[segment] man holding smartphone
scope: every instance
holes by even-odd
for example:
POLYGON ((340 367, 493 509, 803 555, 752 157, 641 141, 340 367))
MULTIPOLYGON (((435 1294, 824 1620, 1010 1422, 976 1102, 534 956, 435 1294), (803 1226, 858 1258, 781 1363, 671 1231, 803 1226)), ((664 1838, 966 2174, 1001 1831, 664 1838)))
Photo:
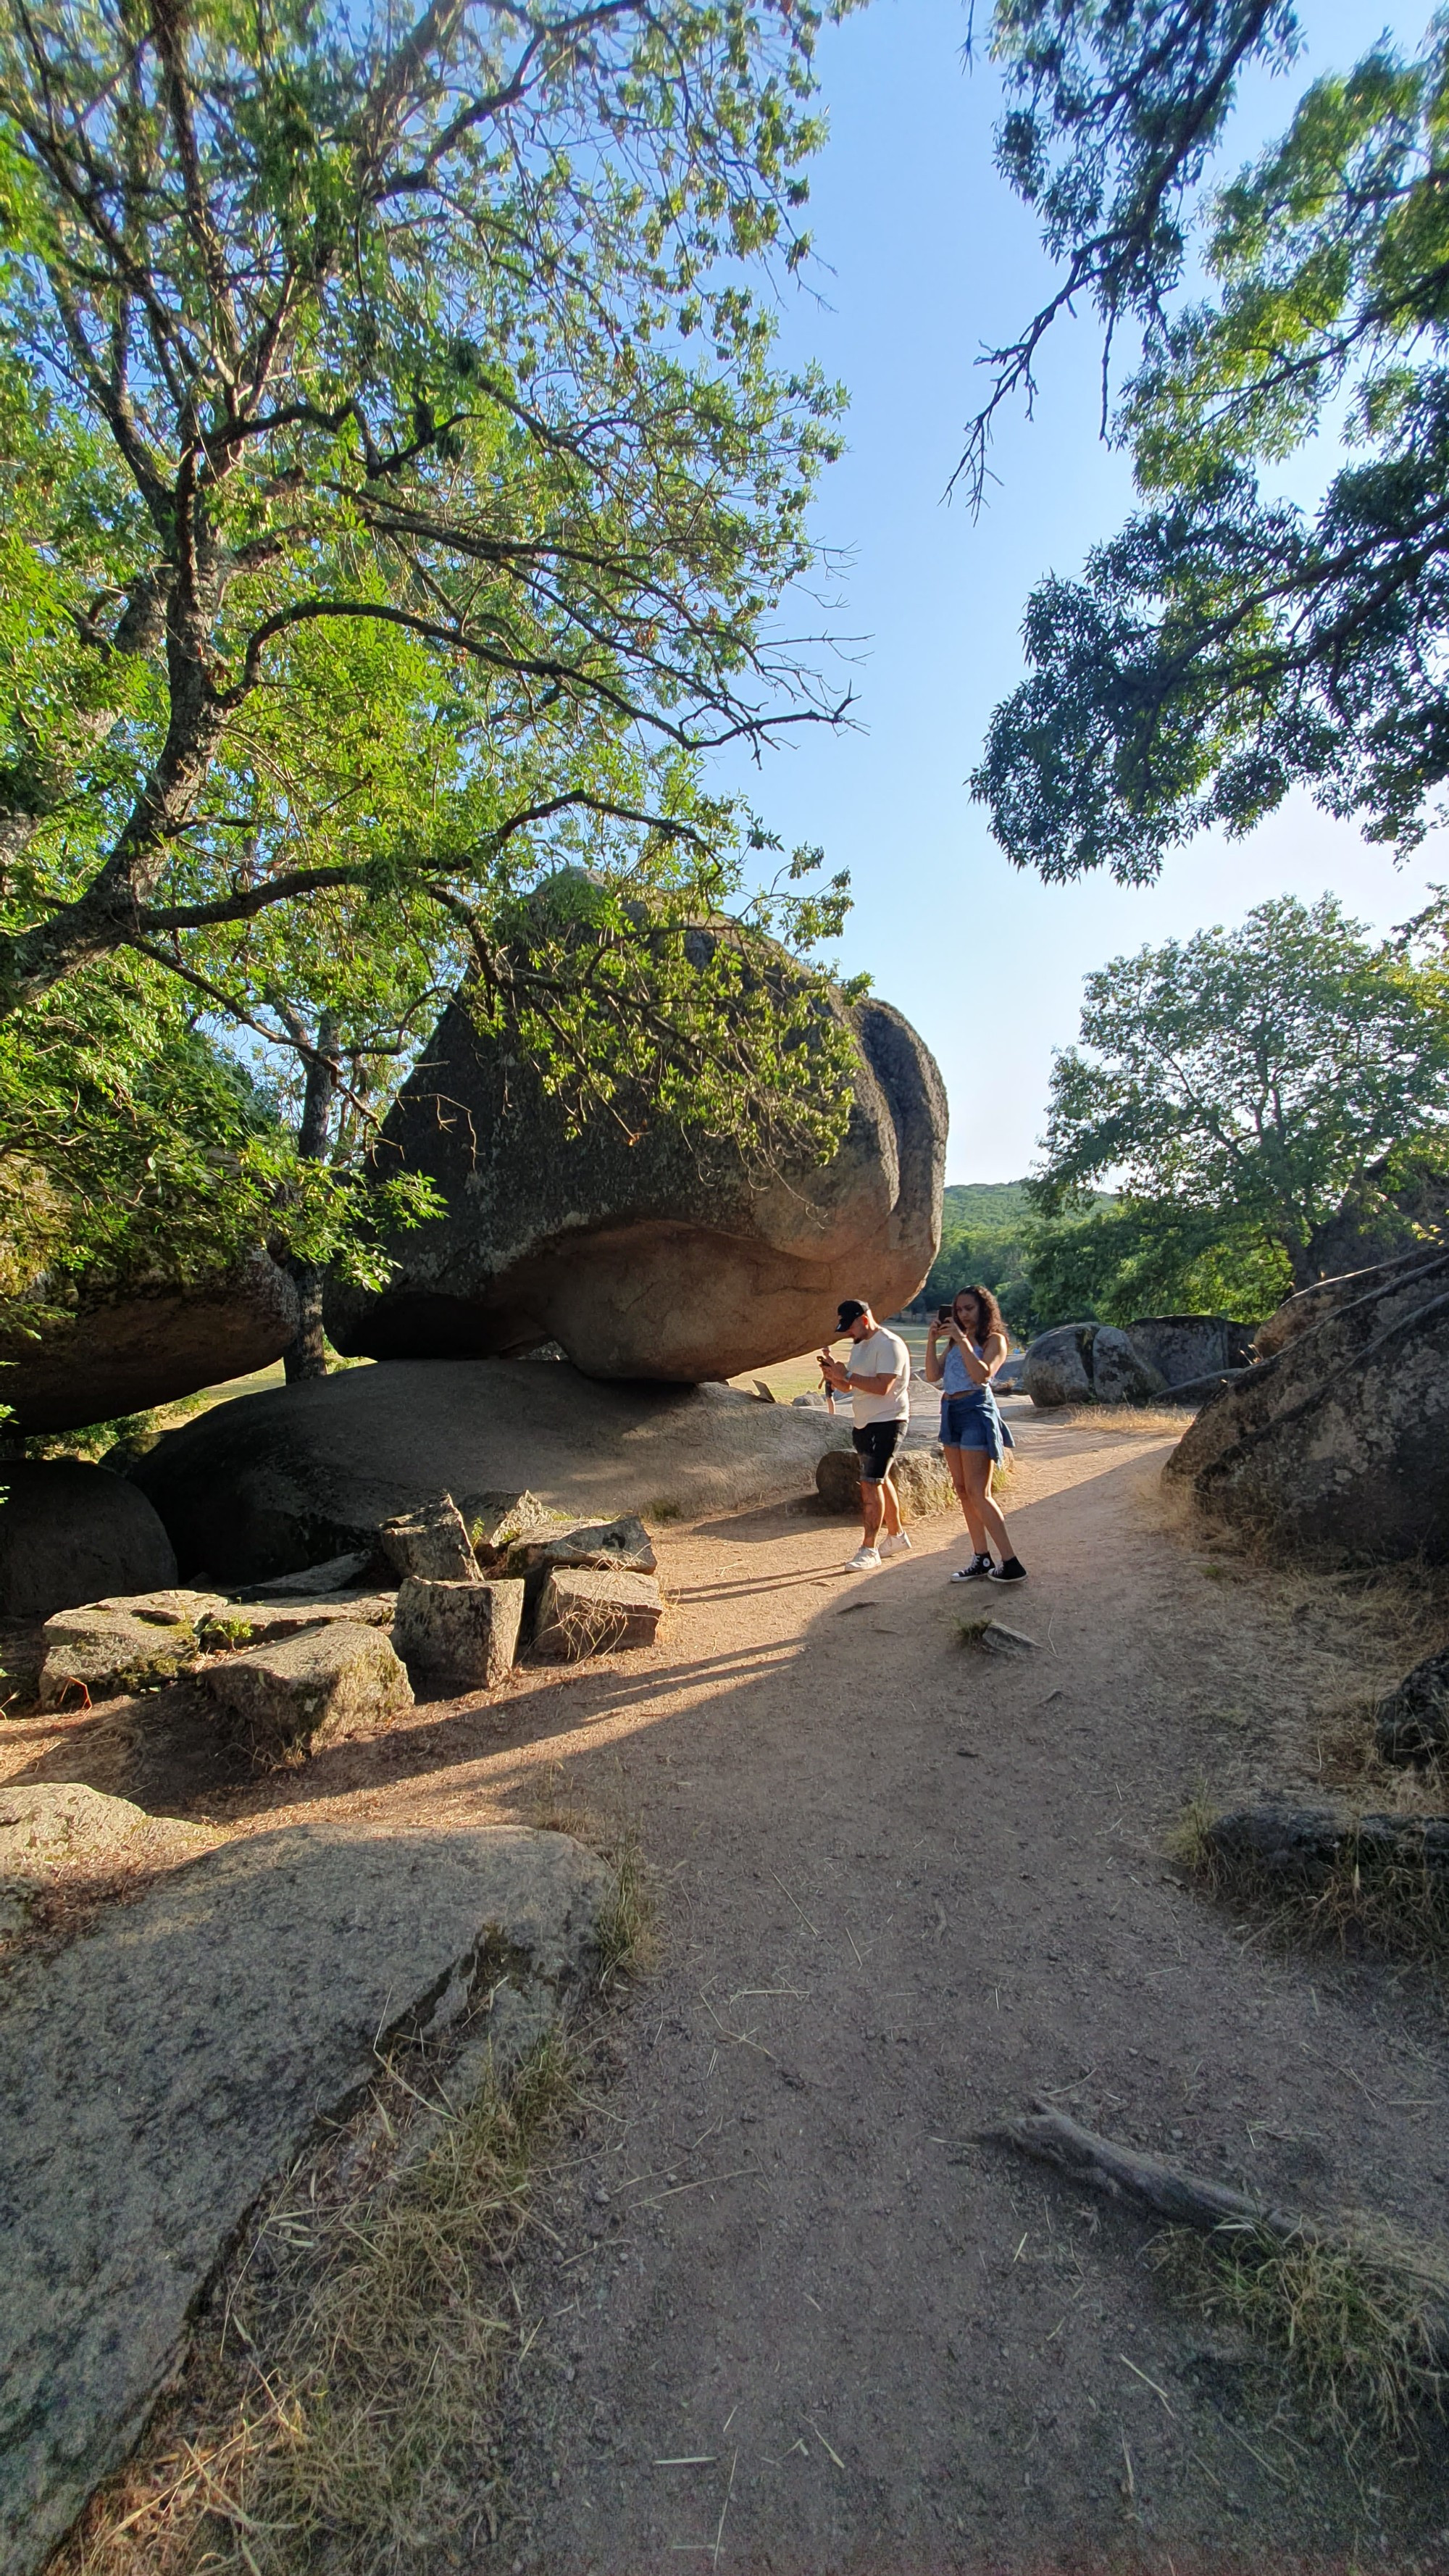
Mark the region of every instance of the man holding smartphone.
POLYGON ((853 1442, 860 1458, 863 1543, 846 1570, 875 1570, 884 1557, 909 1551, 911 1543, 901 1525, 898 1496, 888 1471, 909 1423, 910 1358, 904 1341, 878 1324, 867 1302, 847 1298, 838 1309, 838 1326, 855 1344, 849 1365, 835 1361, 826 1350, 818 1355, 826 1386, 852 1395, 853 1442))

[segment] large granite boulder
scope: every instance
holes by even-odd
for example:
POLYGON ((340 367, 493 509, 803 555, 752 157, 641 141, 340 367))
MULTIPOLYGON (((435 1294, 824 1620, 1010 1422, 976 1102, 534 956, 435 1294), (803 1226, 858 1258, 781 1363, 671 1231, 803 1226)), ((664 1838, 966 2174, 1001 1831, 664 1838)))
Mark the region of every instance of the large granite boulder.
POLYGON ((6 1462, 0 1470, 0 1616, 45 1620, 58 1611, 100 1601, 103 1596, 151 1592, 176 1584, 178 1563, 166 1531, 152 1504, 133 1484, 101 1467, 70 1459, 6 1462))
POLYGON ((298 1297, 291 1278, 260 1249, 235 1265, 189 1287, 162 1280, 98 1291, 81 1287, 71 1308, 38 1325, 29 1309, 15 1306, 0 1321, 0 1362, 4 1362, 4 1400, 13 1410, 16 1428, 25 1435, 69 1429, 145 1411, 206 1387, 265 1368, 282 1356, 298 1332, 298 1297))
POLYGON ((676 1520, 802 1494, 810 1485, 820 1445, 820 1418, 722 1386, 689 1388, 594 1382, 563 1361, 399 1361, 224 1402, 163 1437, 132 1472, 165 1521, 184 1565, 231 1589, 308 1567, 341 1550, 371 1553, 382 1524, 450 1492, 468 1526, 498 1527, 497 1495, 512 1493, 567 1517, 567 1525, 633 1512, 676 1520))
POLYGON ((1252 1344, 1255 1359, 1269 1358, 1338 1309, 1379 1288, 1419 1271, 1434 1256, 1432 1246, 1420 1245, 1383 1262, 1322 1278, 1285 1298, 1259 1329, 1252 1344))
MULTIPOLYGON (((892 1462, 891 1476, 905 1519, 927 1518, 957 1509, 954 1486, 939 1447, 901 1447, 892 1462)), ((861 1508, 860 1458, 853 1446, 828 1449, 818 1460, 814 1474, 820 1506, 829 1513, 858 1516, 861 1508)))
POLYGON ((1160 1375, 1168 1390, 1249 1366, 1255 1355, 1253 1329, 1220 1315, 1188 1314, 1135 1318, 1127 1329, 1136 1352, 1160 1375))
POLYGON ((404 1667, 387 1636, 375 1625, 337 1621, 235 1653, 205 1668, 200 1684, 223 1732, 260 1769, 294 1766, 328 1744, 379 1730, 413 1708, 413 1695, 404 1667))
POLYGON ((1373 1284, 1332 1307, 1241 1378, 1210 1397, 1167 1463, 1166 1473, 1189 1484, 1203 1507, 1255 1527, 1279 1544, 1359 1559, 1449 1553, 1449 1253, 1406 1269, 1393 1264, 1365 1275, 1373 1284))
POLYGON ((1058 1326, 1037 1337, 1026 1349, 1022 1374, 1023 1389, 1037 1408, 1048 1409, 1093 1403, 1115 1405, 1147 1403, 1164 1394, 1166 1382, 1162 1374, 1137 1347, 1132 1336, 1118 1328, 1089 1321, 1058 1326))
POLYGON ((7 2228, 0 2277, 0 2576, 35 2576, 100 2482, 125 2459, 182 2359, 208 2283, 251 2209, 329 2118, 355 2106, 396 2040, 463 2034, 471 2063, 489 2041, 494 2068, 504 2073, 596 1975, 612 1879, 606 1865, 562 1834, 515 1828, 365 1826, 349 1819, 244 1836, 165 1875, 135 1905, 110 1910, 93 1933, 52 1959, 22 1960, 9 1976, 0 2039, 0 2203, 7 2228))
POLYGON ((916 1293, 937 1251, 947 1114, 936 1063, 906 1020, 874 999, 850 1013, 861 1054, 847 1136, 824 1168, 794 1160, 766 1178, 731 1146, 687 1134, 660 1117, 632 1139, 615 1120, 597 1119, 575 1136, 531 1065, 478 1031, 462 1003, 452 1005, 388 1117, 373 1165, 381 1178, 407 1169, 430 1177, 448 1204, 445 1217, 399 1236, 389 1247, 398 1268, 388 1289, 374 1296, 334 1279, 326 1298, 327 1331, 340 1352, 385 1358, 511 1354, 554 1341, 588 1375, 692 1382, 720 1380, 797 1354, 835 1332, 838 1300, 856 1293, 888 1316, 916 1293))

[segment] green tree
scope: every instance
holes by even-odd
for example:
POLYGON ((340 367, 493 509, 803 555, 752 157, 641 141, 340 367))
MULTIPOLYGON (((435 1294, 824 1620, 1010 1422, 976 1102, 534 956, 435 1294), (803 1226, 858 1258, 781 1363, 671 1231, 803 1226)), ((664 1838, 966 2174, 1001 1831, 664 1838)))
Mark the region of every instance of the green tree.
MULTIPOLYGON (((1116 18, 1070 8, 1054 52, 1055 12, 1005 10, 1000 40, 1023 107, 1003 139, 1003 159, 1068 263, 1068 291, 1095 293, 1109 336, 1126 321, 1143 332, 1143 357, 1115 419, 1146 505, 1089 558, 1083 579, 1049 578, 1033 593, 1024 619, 1029 678, 996 710, 973 786, 1010 858, 1058 880, 1104 865, 1127 883, 1153 878, 1166 851, 1211 823, 1245 833, 1296 784, 1402 852, 1423 836, 1449 768, 1449 252, 1448 29, 1441 20, 1413 60, 1380 43, 1355 69, 1309 87, 1282 141, 1211 201, 1202 253, 1212 292, 1184 308, 1174 305, 1192 202, 1246 53, 1292 49, 1288 13, 1151 6, 1116 18), (1261 477, 1322 432, 1342 434, 1351 451, 1313 510, 1265 493, 1261 477), (1145 108, 1111 78, 1153 60, 1145 108)), ((999 353, 993 403, 1026 376, 1051 306, 1015 350, 999 353)), ((970 452, 979 471, 988 404, 970 452)))
MULTIPOLYGON (((7 745, 0 759, 0 1011, 21 1007, 74 969, 126 947, 248 1009, 276 978, 266 931, 339 889, 353 894, 349 941, 385 952, 400 910, 429 947, 457 944, 484 1008, 557 997, 558 959, 538 979, 498 911, 562 861, 627 878, 635 901, 609 921, 663 972, 656 932, 739 884, 731 816, 700 795, 700 754, 839 713, 809 657, 771 629, 771 611, 811 559, 803 518, 819 464, 835 450, 838 397, 814 375, 771 369, 771 327, 740 282, 744 259, 799 256, 815 13, 786 4, 751 13, 616 0, 560 11, 440 4, 383 34, 305 5, 172 9, 54 0, 0 21, 0 304, 9 348, 7 534, 15 575, 0 635, 7 745)), ((668 997, 675 1025, 707 1060, 712 1016, 683 972, 668 997)))
POLYGON ((1179 1235, 1179 1252, 1200 1263, 1215 1244, 1256 1259, 1263 1288, 1276 1265, 1281 1291, 1309 1282, 1311 1237, 1348 1194, 1366 1191, 1370 1167, 1411 1154, 1442 1131, 1449 1100, 1449 987, 1438 923, 1429 919, 1391 940, 1373 944, 1331 897, 1309 908, 1288 897, 1258 905, 1238 931, 1213 930, 1113 961, 1087 978, 1079 1044, 1055 1058, 1040 1204, 1054 1214, 1101 1176, 1114 1175, 1144 1245, 1179 1235))
MULTIPOLYGON (((814 950, 840 920, 845 882, 807 891, 820 854, 801 851, 756 898, 749 885, 771 836, 700 785, 707 751, 840 716, 816 651, 781 632, 777 608, 811 560, 805 513, 819 468, 837 450, 840 397, 814 373, 774 366, 771 321, 747 289, 750 263, 799 263, 817 11, 779 0, 759 8, 601 0, 561 8, 450 0, 375 20, 294 0, 162 6, 162 0, 10 0, 0 15, 0 1011, 8 1027, 14 1120, 0 1147, 40 1168, 26 1085, 46 1096, 55 1017, 95 1015, 84 1097, 119 1152, 140 1070, 172 1060, 157 1018, 240 1058, 272 1101, 276 1204, 297 1211, 342 1177, 450 988, 534 1055, 582 1115, 675 1114, 758 1145, 826 1150, 840 1133, 850 1049, 827 1018, 814 950)), ((76 1257, 115 1249, 84 1195, 70 1197, 76 1257)))

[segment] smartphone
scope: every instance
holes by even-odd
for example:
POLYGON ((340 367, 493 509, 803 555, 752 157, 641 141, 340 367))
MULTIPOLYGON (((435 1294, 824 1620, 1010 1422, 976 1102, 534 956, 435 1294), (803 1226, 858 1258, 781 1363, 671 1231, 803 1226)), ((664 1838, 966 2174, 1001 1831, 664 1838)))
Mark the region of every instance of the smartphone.
POLYGON ((937 1309, 937 1322, 942 1325, 950 1325, 954 1319, 953 1307, 948 1304, 937 1309))

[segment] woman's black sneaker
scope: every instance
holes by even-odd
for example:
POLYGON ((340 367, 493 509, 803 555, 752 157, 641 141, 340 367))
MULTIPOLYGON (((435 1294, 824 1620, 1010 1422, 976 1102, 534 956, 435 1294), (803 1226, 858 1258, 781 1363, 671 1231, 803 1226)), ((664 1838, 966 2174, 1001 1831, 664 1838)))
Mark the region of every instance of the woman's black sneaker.
POLYGON ((982 1554, 975 1557, 970 1564, 954 1573, 950 1578, 951 1582, 956 1583, 972 1581, 988 1576, 993 1570, 990 1554, 982 1554))
POLYGON ((1014 1555, 1007 1559, 998 1567, 988 1565, 988 1579, 999 1582, 1015 1582, 1027 1579, 1026 1569, 1014 1555))

